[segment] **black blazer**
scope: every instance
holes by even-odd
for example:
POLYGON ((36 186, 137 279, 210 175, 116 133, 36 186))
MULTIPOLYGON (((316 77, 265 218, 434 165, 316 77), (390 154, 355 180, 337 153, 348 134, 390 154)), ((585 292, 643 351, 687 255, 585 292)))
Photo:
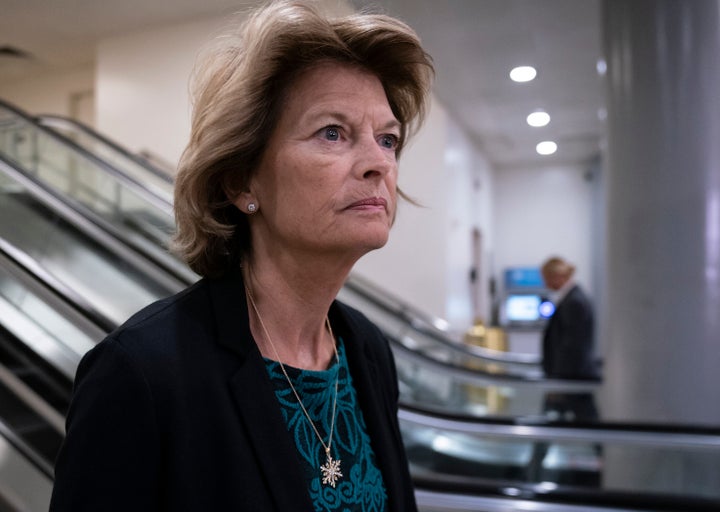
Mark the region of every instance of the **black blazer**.
POLYGON ((543 338, 543 370, 548 377, 574 379, 594 379, 598 378, 594 353, 594 320, 592 307, 588 299, 579 286, 574 285, 557 306, 546 327, 543 338))
MULTIPOLYGON (((250 333, 242 278, 239 273, 217 280, 203 279, 185 291, 144 308, 83 357, 76 376, 74 395, 67 419, 67 435, 56 464, 56 477, 50 510, 74 512, 213 511, 313 511, 293 439, 287 431, 263 361, 250 333)), ((415 511, 416 506, 397 418, 398 385, 393 358, 387 342, 378 329, 359 312, 336 301, 329 312, 335 333, 344 339, 349 367, 378 465, 384 478, 390 511, 415 511)))

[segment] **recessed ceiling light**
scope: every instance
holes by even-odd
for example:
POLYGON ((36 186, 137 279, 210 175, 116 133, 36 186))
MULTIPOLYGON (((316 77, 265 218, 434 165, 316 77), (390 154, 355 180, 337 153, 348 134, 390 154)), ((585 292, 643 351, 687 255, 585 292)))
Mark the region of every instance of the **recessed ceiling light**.
POLYGON ((513 81, 518 82, 527 82, 532 80, 536 77, 537 73, 536 69, 531 66, 519 66, 514 68, 510 72, 510 77, 513 81))
POLYGON ((535 127, 542 127, 547 125, 550 121, 550 115, 546 112, 541 110, 533 112, 527 116, 527 122, 530 126, 535 127))
POLYGON ((544 141, 537 144, 536 149, 537 153, 541 155, 549 155, 554 154, 557 150, 557 144, 552 141, 544 141))

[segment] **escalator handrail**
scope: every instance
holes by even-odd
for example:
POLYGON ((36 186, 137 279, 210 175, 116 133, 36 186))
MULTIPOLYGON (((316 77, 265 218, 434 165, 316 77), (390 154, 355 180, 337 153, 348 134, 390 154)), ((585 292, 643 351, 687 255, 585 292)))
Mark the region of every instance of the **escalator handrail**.
POLYGON ((53 461, 47 461, 34 450, 23 440, 13 432, 11 428, 4 422, 0 419, 0 435, 39 471, 50 479, 54 479, 53 461))
POLYGON ((63 303, 81 315, 99 329, 107 333, 117 327, 116 322, 107 317, 84 298, 44 269, 35 259, 0 236, 0 257, 8 260, 42 285, 63 303))
POLYGON ((50 405, 43 398, 24 382, 15 375, 9 368, 0 363, 0 384, 8 389, 30 409, 45 421, 49 426, 62 435, 64 435, 64 419, 63 415, 50 405))
POLYGON ((547 391, 568 392, 593 392, 600 388, 602 381, 594 380, 570 380, 548 379, 540 374, 534 376, 521 372, 516 373, 510 372, 492 372, 477 368, 463 366, 435 359, 410 348, 408 342, 403 342, 385 332, 394 351, 401 353, 404 357, 421 364, 425 367, 432 367, 434 371, 451 377, 455 380, 479 386, 518 386, 527 385, 547 391))
POLYGON ((120 257, 127 263, 146 274, 155 276, 158 281, 170 289, 179 290, 187 285, 187 279, 170 269, 165 265, 139 249, 136 245, 129 243, 125 237, 107 223, 90 212, 80 204, 63 196, 56 191, 49 189, 41 182, 22 169, 15 163, 7 160, 4 156, 0 155, 0 172, 7 175, 24 186, 34 198, 57 214, 67 222, 84 234, 90 237, 109 252, 120 257), (165 272, 157 272, 160 267, 165 272))
POLYGON ((346 288, 361 296, 379 308, 399 318, 414 330, 465 356, 469 356, 497 363, 536 366, 540 363, 540 358, 534 354, 504 352, 458 342, 449 337, 447 331, 437 326, 445 321, 431 316, 395 297, 356 274, 352 274, 345 283, 346 288))
POLYGON ((520 510, 542 512, 716 512, 720 506, 717 499, 695 496, 691 497, 666 494, 587 488, 565 485, 547 485, 546 481, 536 484, 506 480, 500 481, 477 477, 462 477, 431 472, 412 474, 418 506, 446 512, 502 512, 520 510))
POLYGON ((173 177, 158 168, 149 161, 119 145, 90 127, 73 119, 63 116, 52 114, 43 114, 34 117, 38 124, 52 128, 54 124, 59 123, 69 125, 81 131, 88 136, 97 140, 106 146, 142 167, 170 185, 174 183, 173 177))
POLYGON ((656 424, 642 423, 596 422, 572 423, 531 421, 520 418, 513 420, 489 419, 432 411, 416 406, 401 404, 398 416, 404 422, 455 433, 519 439, 593 443, 610 443, 683 448, 720 451, 720 428, 680 424, 656 424))
POLYGON ((134 192, 147 201, 154 207, 170 216, 174 215, 173 214, 172 204, 150 190, 140 182, 123 172, 117 169, 104 160, 89 152, 84 148, 55 130, 46 127, 37 123, 34 118, 16 107, 0 99, 0 108, 7 110, 24 121, 34 129, 40 132, 79 155, 112 176, 118 181, 121 182, 134 192))

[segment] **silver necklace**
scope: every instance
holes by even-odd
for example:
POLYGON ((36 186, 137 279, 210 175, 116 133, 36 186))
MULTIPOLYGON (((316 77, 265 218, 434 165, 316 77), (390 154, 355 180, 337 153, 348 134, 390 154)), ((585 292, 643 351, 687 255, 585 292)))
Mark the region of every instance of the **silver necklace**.
MULTIPOLYGON (((246 284, 245 288, 248 299, 256 315, 263 330, 264 335, 272 349, 283 373, 298 403, 325 451, 326 459, 325 464, 320 466, 322 481, 324 485, 330 484, 335 489, 337 480, 343 476, 340 466, 341 460, 332 458, 331 453, 331 449, 334 431, 339 379, 339 368, 336 378, 329 438, 327 445, 324 441, 311 418, 291 380, 279 356, 279 354, 270 336, 261 316, 248 286, 246 284)), ((332 328, 328 317, 326 317, 326 325, 332 339, 336 360, 339 365, 339 357, 332 328)))

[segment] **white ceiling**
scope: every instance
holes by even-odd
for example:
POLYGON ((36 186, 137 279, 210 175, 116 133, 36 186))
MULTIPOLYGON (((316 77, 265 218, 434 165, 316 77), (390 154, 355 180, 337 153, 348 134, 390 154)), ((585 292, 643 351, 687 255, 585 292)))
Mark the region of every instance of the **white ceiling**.
MULTIPOLYGON (((603 129, 598 113, 603 107, 602 82, 596 71, 596 63, 600 55, 599 0, 352 0, 355 6, 373 5, 405 20, 416 29, 436 64, 436 95, 449 111, 472 135, 492 163, 499 168, 586 163, 597 156, 603 129), (532 82, 517 85, 508 79, 509 69, 518 64, 531 64, 538 68, 538 77, 532 82), (531 128, 525 122, 526 115, 540 107, 552 115, 552 122, 544 128, 531 128), (559 148, 555 155, 543 157, 535 153, 536 142, 549 139, 557 141, 559 148)), ((95 42, 100 38, 161 25, 235 12, 254 1, 215 0, 0 0, 0 47, 11 46, 28 53, 30 58, 0 57, 0 83, 52 70, 75 67, 93 62, 95 42)))

